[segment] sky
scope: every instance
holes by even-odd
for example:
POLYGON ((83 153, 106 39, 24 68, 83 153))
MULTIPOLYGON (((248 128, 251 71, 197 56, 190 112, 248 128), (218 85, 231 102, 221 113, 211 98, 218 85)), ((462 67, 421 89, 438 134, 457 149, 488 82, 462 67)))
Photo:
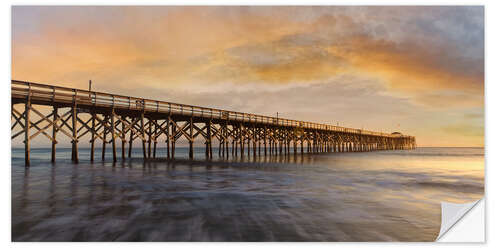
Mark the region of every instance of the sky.
POLYGON ((405 134, 416 136, 418 146, 484 146, 484 8, 472 6, 392 7, 377 6, 261 7, 202 7, 162 6, 124 7, 114 6, 102 7, 13 6, 12 11, 12 79, 52 84, 87 89, 89 79, 93 81, 93 90, 153 99, 274 116, 278 112, 280 117, 385 132, 399 131, 405 134))

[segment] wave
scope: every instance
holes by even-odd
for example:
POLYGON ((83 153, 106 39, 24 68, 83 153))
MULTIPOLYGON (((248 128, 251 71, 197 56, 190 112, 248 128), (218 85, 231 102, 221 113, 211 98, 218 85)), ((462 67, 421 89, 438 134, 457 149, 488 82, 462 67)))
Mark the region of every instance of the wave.
POLYGON ((437 153, 423 152, 421 153, 409 151, 410 152, 403 152, 405 153, 399 152, 383 151, 382 154, 385 155, 400 155, 419 156, 444 156, 457 157, 476 156, 483 156, 483 158, 485 154, 483 153, 437 153))
POLYGON ((418 181, 414 183, 414 184, 425 187, 436 188, 449 189, 453 189, 454 191, 458 191, 475 193, 484 192, 484 185, 480 183, 468 183, 446 182, 442 182, 422 181, 418 181))

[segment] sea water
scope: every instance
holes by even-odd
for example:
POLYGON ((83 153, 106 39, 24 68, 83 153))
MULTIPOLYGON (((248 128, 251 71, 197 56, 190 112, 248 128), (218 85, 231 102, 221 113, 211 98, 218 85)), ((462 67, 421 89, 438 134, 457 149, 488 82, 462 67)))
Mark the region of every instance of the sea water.
MULTIPOLYGON (((411 150, 311 154, 283 156, 239 157, 219 158, 216 147, 213 152, 214 160, 205 161, 204 148, 195 148, 195 161, 187 160, 187 148, 176 148, 176 161, 159 160, 143 162, 141 150, 134 150, 132 159, 121 160, 121 152, 118 148, 118 163, 112 164, 109 149, 105 161, 101 161, 101 150, 97 149, 94 163, 89 163, 90 153, 88 149, 79 149, 80 164, 71 163, 71 148, 58 148, 56 164, 50 163, 50 149, 31 149, 31 167, 24 168, 24 150, 13 148, 12 153, 12 241, 434 241, 439 232, 441 214, 440 201, 460 203, 469 202, 482 198, 484 191, 484 148, 419 148, 411 150)), ((166 150, 159 147, 157 155, 163 157, 166 150)))

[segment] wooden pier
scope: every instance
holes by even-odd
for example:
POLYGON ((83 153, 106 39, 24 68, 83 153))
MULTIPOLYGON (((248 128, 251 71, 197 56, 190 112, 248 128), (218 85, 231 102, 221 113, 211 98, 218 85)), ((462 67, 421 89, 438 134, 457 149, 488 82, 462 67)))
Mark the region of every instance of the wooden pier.
POLYGON ((95 161, 95 143, 102 143, 101 152, 104 160, 107 145, 111 144, 113 163, 119 158, 125 159, 132 156, 133 141, 139 140, 142 145, 143 159, 159 158, 175 158, 176 143, 182 136, 188 141, 190 159, 194 156, 194 143, 196 138, 201 138, 205 144, 205 157, 212 159, 212 147, 217 146, 219 157, 239 156, 283 155, 311 153, 414 149, 416 145, 415 137, 395 133, 391 134, 266 116, 146 99, 22 81, 11 80, 12 122, 12 139, 23 135, 25 148, 25 165, 30 166, 30 141, 37 136, 44 135, 52 142, 51 161, 55 161, 58 136, 67 136, 72 142, 72 160, 77 164, 79 160, 78 145, 84 135, 90 136, 90 160, 95 161), (164 143, 167 152, 157 152, 158 143, 164 143), (116 142, 121 142, 121 153, 118 157, 116 142))

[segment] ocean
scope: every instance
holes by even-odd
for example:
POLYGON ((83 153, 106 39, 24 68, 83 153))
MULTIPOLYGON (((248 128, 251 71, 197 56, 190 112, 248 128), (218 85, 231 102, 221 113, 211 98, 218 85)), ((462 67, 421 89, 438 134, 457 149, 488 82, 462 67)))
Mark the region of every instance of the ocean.
MULTIPOLYGON (((100 149, 96 149, 96 161, 90 164, 89 149, 79 148, 80 164, 70 163, 71 148, 58 148, 56 164, 50 164, 50 148, 31 149, 31 168, 24 168, 24 149, 13 148, 11 157, 12 241, 435 241, 440 229, 441 201, 463 203, 480 199, 484 193, 484 148, 419 148, 412 150, 309 154, 293 156, 219 159, 216 147, 213 152, 214 160, 205 161, 204 148, 196 148, 194 161, 187 160, 187 148, 177 148, 175 161, 160 160, 143 162, 141 150, 134 150, 132 158, 112 164, 109 148, 106 161, 102 163, 100 149)), ((159 148, 157 153, 162 157, 166 149, 159 148)))

